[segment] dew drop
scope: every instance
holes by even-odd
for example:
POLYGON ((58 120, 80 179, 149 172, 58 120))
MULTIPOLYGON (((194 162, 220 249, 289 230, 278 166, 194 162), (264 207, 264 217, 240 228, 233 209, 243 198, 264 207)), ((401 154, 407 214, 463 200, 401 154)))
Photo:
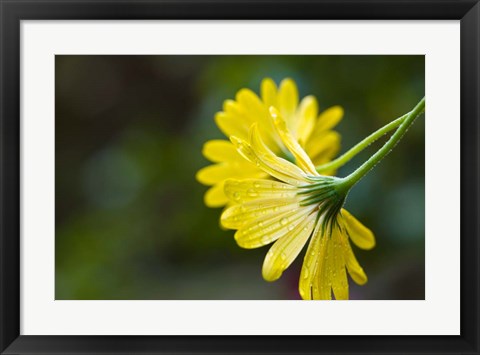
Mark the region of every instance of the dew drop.
POLYGON ((257 182, 255 182, 253 186, 255 187, 253 188, 258 188, 256 189, 260 188, 260 184, 257 182))
POLYGON ((288 222, 287 218, 283 218, 280 220, 280 224, 284 226, 288 223, 288 222))
POLYGON ((281 253, 280 258, 283 260, 287 259, 286 258, 286 254, 285 253, 281 253))
POLYGON ((303 279, 307 279, 309 276, 309 269, 305 267, 304 267, 303 271, 304 271, 303 275, 303 279))
POLYGON ((248 189, 247 191, 247 195, 250 197, 254 197, 258 196, 258 192, 256 190, 252 189, 248 189))
POLYGON ((241 194, 238 192, 234 192, 233 196, 234 200, 238 201, 239 199, 240 201, 241 194))

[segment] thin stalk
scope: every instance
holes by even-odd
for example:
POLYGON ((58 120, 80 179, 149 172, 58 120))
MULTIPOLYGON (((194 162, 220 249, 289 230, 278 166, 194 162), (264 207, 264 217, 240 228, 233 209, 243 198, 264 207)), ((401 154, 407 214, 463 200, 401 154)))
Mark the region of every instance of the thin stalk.
POLYGON ((358 168, 352 173, 346 177, 337 186, 338 191, 347 191, 369 172, 377 164, 386 156, 388 155, 401 139, 417 117, 423 113, 425 109, 425 98, 423 98, 407 116, 396 131, 384 145, 380 149, 358 168))
POLYGON ((341 156, 334 160, 330 162, 316 167, 317 172, 319 173, 331 170, 335 170, 341 167, 366 148, 371 144, 383 136, 387 133, 398 127, 405 119, 410 114, 408 113, 398 118, 371 134, 346 152, 341 156))

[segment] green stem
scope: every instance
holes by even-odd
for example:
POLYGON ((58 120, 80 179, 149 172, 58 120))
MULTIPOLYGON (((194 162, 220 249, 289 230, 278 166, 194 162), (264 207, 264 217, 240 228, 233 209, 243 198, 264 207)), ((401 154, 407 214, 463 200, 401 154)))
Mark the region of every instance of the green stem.
POLYGON ((418 116, 422 114, 425 110, 425 98, 423 98, 407 116, 387 142, 373 155, 364 163, 352 173, 341 180, 344 180, 337 186, 339 190, 347 191, 369 172, 369 171, 387 155, 388 155, 400 140, 418 116))
POLYGON ((341 156, 334 160, 330 162, 316 167, 317 172, 319 173, 331 170, 335 170, 344 165, 348 162, 354 157, 366 148, 371 144, 380 138, 387 133, 396 128, 400 125, 409 114, 408 113, 398 118, 371 134, 346 152, 341 156))

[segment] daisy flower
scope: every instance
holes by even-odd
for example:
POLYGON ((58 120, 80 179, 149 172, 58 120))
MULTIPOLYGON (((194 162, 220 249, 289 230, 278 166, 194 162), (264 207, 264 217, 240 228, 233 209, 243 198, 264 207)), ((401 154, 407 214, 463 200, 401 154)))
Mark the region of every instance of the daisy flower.
POLYGON ((258 248, 274 242, 264 260, 262 271, 263 278, 268 281, 276 281, 291 264, 309 241, 299 281, 299 291, 302 299, 332 299, 332 292, 336 300, 349 299, 349 287, 347 277, 347 272, 356 283, 362 285, 367 282, 367 277, 351 249, 350 240, 361 249, 372 249, 376 243, 373 233, 342 207, 349 189, 342 186, 342 179, 318 174, 312 161, 298 140, 280 111, 272 107, 270 111, 270 119, 282 144, 294 158, 296 165, 277 155, 263 138, 261 124, 253 124, 249 131, 248 137, 232 135, 231 140, 239 155, 270 178, 229 179, 224 184, 225 195, 233 204, 222 213, 221 222, 223 227, 236 230, 235 239, 239 246, 246 248, 258 248))
MULTIPOLYGON (((343 118, 343 109, 339 106, 330 107, 319 115, 319 109, 317 101, 314 96, 307 96, 300 101, 297 87, 294 81, 290 79, 284 79, 278 88, 272 79, 267 78, 262 81, 260 97, 248 89, 242 89, 238 91, 234 100, 226 100, 223 105, 223 111, 216 114, 215 119, 217 125, 227 137, 233 136, 244 140, 248 139, 248 132, 254 122, 266 146, 277 155, 294 162, 294 158, 274 127, 269 114, 269 107, 276 107, 284 119, 288 130, 297 143, 305 150, 315 165, 319 165, 329 162, 338 153, 340 146, 340 135, 331 129, 343 118)), ((228 199, 224 192, 225 181, 230 178, 238 179, 253 178, 266 179, 270 177, 266 172, 242 157, 229 140, 210 140, 203 146, 203 155, 214 164, 198 170, 196 177, 199 182, 211 187, 206 193, 204 197, 205 204, 210 207, 221 207, 227 204, 228 199)), ((324 172, 327 176, 335 171, 324 172)))

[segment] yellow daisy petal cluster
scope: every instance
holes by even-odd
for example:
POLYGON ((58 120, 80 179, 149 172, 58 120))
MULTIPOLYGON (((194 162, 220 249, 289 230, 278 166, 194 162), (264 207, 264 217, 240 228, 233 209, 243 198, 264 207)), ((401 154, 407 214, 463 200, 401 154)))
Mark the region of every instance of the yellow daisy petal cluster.
MULTIPOLYGON (((317 101, 314 96, 306 96, 300 101, 297 87, 294 81, 290 79, 283 79, 278 88, 272 79, 267 78, 262 81, 260 97, 249 89, 242 89, 238 91, 234 100, 226 100, 223 105, 223 111, 216 114, 215 119, 217 125, 227 137, 234 136, 240 139, 247 139, 251 125, 256 123, 260 135, 269 149, 276 154, 293 161, 290 151, 278 134, 272 122, 269 112, 269 107, 275 107, 285 120, 286 127, 297 143, 304 149, 315 165, 320 165, 330 161, 338 153, 340 146, 340 137, 338 133, 332 130, 343 116, 343 109, 338 106, 331 107, 319 114, 319 109, 317 101)), ((222 207, 228 203, 228 199, 224 192, 224 184, 227 179, 270 178, 264 171, 239 155, 232 143, 227 140, 210 140, 203 146, 203 153, 205 157, 214 163, 198 171, 197 180, 203 184, 211 187, 206 193, 204 198, 206 206, 213 207, 222 207)))
POLYGON ((367 281, 367 277, 351 249, 350 240, 361 249, 372 249, 375 244, 374 234, 342 207, 345 199, 345 194, 338 190, 338 178, 318 174, 312 161, 297 139, 279 110, 272 107, 269 112, 270 121, 282 143, 295 158, 296 164, 278 156, 264 140, 260 124, 253 124, 246 136, 240 137, 232 135, 231 140, 237 151, 242 157, 274 180, 261 178, 229 179, 224 184, 224 193, 233 204, 222 213, 221 224, 226 228, 236 230, 235 239, 240 246, 246 248, 257 248, 274 242, 264 261, 262 273, 265 280, 272 281, 278 279, 300 253, 309 239, 310 241, 304 260, 299 282, 299 291, 302 299, 332 299, 332 292, 336 300, 349 298, 347 272, 356 283, 362 285, 367 281))

